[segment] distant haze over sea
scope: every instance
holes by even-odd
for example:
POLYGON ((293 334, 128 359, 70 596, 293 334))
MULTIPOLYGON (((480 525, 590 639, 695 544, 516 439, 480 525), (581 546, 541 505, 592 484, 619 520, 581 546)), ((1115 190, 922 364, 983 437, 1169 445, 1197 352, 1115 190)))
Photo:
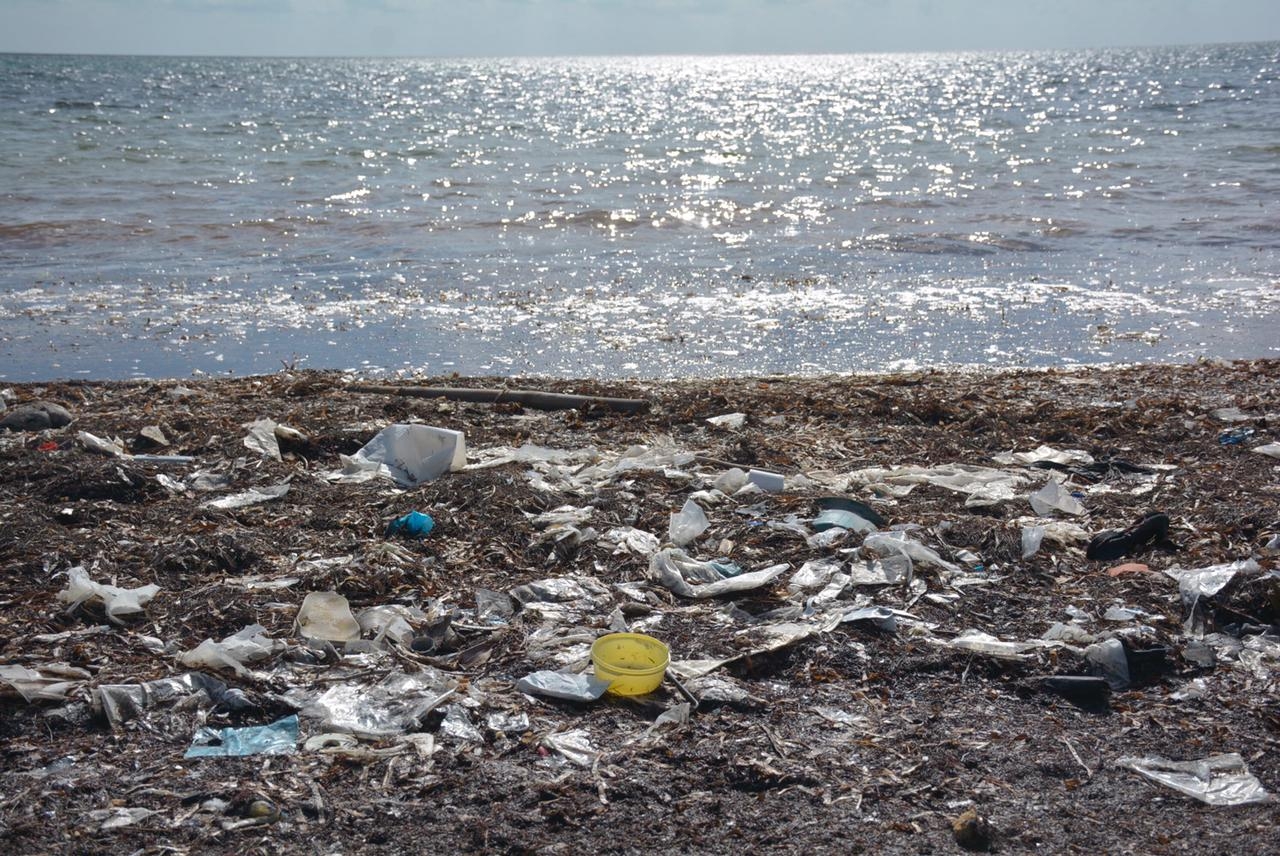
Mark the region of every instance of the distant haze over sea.
POLYGON ((0 381, 260 373, 287 366, 354 369, 373 374, 543 374, 610 378, 840 372, 935 366, 1042 366, 1280 355, 1280 43, 1035 53, 467 60, 161 58, 0 55, 0 381))

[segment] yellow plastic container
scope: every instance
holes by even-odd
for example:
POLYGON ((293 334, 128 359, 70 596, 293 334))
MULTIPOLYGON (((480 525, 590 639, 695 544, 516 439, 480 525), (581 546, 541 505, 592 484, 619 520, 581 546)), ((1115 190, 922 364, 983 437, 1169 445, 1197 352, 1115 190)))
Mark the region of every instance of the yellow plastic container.
POLYGON ((670 660, 669 650, 666 644, 650 636, 632 633, 615 633, 600 637, 592 644, 591 655, 597 679, 610 681, 608 692, 618 695, 631 696, 653 692, 661 683, 670 660))

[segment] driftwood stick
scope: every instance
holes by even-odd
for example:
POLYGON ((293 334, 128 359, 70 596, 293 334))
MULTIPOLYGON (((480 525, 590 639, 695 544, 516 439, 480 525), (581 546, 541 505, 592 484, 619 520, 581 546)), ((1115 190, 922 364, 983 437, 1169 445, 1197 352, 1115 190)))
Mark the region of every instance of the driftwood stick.
POLYGON ((534 390, 504 389, 491 389, 353 384, 345 388, 354 392, 394 395, 427 398, 442 398, 458 401, 486 403, 497 403, 510 402, 541 410, 559 410, 595 406, 622 413, 638 413, 648 409, 650 403, 646 400, 556 393, 534 390))

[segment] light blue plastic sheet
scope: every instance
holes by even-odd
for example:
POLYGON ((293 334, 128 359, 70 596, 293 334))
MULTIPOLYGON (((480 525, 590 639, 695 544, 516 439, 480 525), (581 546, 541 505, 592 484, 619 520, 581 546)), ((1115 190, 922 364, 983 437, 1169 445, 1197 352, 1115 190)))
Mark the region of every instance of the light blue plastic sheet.
POLYGON ((264 754, 291 754, 295 752, 299 736, 299 722, 296 714, 281 719, 268 725, 220 729, 202 728, 197 731, 192 744, 185 754, 184 758, 203 757, 237 757, 264 754))

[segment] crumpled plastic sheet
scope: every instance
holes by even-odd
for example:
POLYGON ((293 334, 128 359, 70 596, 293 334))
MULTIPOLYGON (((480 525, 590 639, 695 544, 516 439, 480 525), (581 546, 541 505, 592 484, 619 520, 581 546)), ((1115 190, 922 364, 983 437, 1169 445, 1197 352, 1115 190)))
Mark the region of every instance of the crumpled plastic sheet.
POLYGON ((540 745, 556 754, 569 763, 583 767, 591 767, 600 753, 592 746, 588 732, 582 729, 576 729, 559 733, 549 734, 542 738, 540 745))
POLYGON ((199 507, 220 510, 232 510, 281 499, 289 493, 290 487, 288 481, 275 485, 266 486, 261 488, 252 488, 245 491, 205 502, 199 507))
POLYGON ((263 754, 294 754, 299 737, 299 722, 296 714, 282 718, 268 725, 220 729, 202 728, 197 731, 192 744, 184 754, 184 758, 207 757, 238 757, 263 754))
POLYGON ((1260 565, 1253 559, 1248 559, 1196 569, 1169 568, 1164 573, 1178 582, 1180 594, 1184 605, 1192 605, 1201 599, 1213 597, 1225 588, 1240 573, 1259 573, 1260 565))
POLYGON ((573 461, 562 463, 547 463, 536 465, 530 476, 531 485, 536 489, 552 492, 567 492, 582 495, 595 495, 601 489, 633 471, 661 471, 669 478, 680 480, 692 480, 692 474, 683 469, 696 461, 696 454, 664 445, 653 447, 635 444, 616 456, 595 453, 595 463, 584 468, 573 461))
POLYGON ((1274 442, 1252 448, 1251 451, 1257 453, 1265 455, 1274 458, 1280 458, 1280 442, 1274 442))
POLYGON ((1275 796, 1268 793, 1262 784, 1249 770, 1242 757, 1237 752, 1210 756, 1203 759, 1179 762, 1157 757, 1123 757, 1116 760, 1116 765, 1130 769, 1151 780, 1213 806, 1235 806, 1275 802, 1275 796))
POLYGON ((544 579, 513 588, 508 594, 521 604, 525 616, 547 623, 563 624, 571 622, 612 602, 613 598, 610 589, 595 578, 583 576, 544 579))
POLYGON ((700 678, 726 665, 747 657, 779 650, 820 633, 829 631, 841 623, 841 615, 837 613, 822 617, 822 621, 785 621, 755 626, 741 632, 740 652, 734 656, 722 659, 691 659, 671 661, 667 670, 682 679, 700 678))
POLYGON ((102 438, 85 431, 81 431, 75 436, 86 449, 115 457, 128 457, 127 453, 122 443, 117 439, 110 439, 102 438))
POLYGON ((948 464, 934 467, 904 466, 866 468, 850 472, 847 477, 850 483, 865 486, 875 492, 901 496, 918 484, 931 484, 966 495, 965 507, 991 506, 1015 498, 1017 489, 1029 481, 1028 477, 1020 473, 978 466, 959 464, 948 464), (895 486, 906 490, 894 490, 895 486))
POLYGON ((533 630, 525 638, 525 653, 529 660, 536 663, 551 663, 561 667, 573 666, 584 663, 589 659, 591 646, 597 635, 589 628, 576 626, 576 622, 569 621, 565 623, 548 623, 533 630))
POLYGON ((1245 638, 1236 656, 1239 667, 1251 673, 1261 681, 1274 681, 1280 679, 1280 640, 1273 636, 1263 635, 1253 635, 1245 638))
POLYGON ((532 464, 576 465, 598 462, 601 456, 598 450, 593 447, 587 447, 575 449, 559 449, 530 444, 525 444, 516 448, 504 446, 481 449, 474 453, 476 460, 466 465, 467 470, 486 469, 511 463, 532 464))
POLYGON ((516 688, 521 692, 536 695, 578 702, 591 702, 599 699, 608 689, 610 682, 598 679, 594 676, 553 671, 537 671, 523 677, 516 682, 516 688))
POLYGON ((1044 486, 1030 494, 1028 498, 1033 510, 1039 515, 1048 516, 1055 510, 1064 513, 1077 516, 1085 513, 1085 508, 1060 482, 1050 479, 1044 486))
POLYGON ((326 474, 327 480, 344 483, 362 482, 380 478, 390 479, 403 488, 435 480, 447 472, 463 470, 466 465, 466 447, 464 434, 457 431, 418 424, 393 424, 383 429, 352 456, 340 456, 343 466, 342 470, 326 474))
POLYGON ((660 542, 656 535, 633 527, 616 527, 606 531, 599 542, 607 548, 612 548, 612 555, 631 553, 645 557, 651 556, 659 550, 660 542))
POLYGON ((273 640, 266 636, 266 628, 259 624, 248 626, 219 642, 209 639, 204 640, 195 648, 178 655, 178 661, 191 668, 229 668, 242 677, 248 674, 247 664, 262 661, 284 650, 286 644, 280 640, 273 640))
POLYGON ((946 643, 950 648, 1006 659, 1024 659, 1034 648, 1043 647, 1048 643, 1043 641, 1021 642, 1003 641, 993 635, 973 629, 968 629, 946 643))
POLYGON ((139 807, 117 807, 112 808, 93 810, 84 815, 84 819, 100 824, 98 828, 98 832, 106 832, 131 826, 159 813, 153 810, 139 807))
MULTIPOLYGON (((864 540, 863 548, 881 556, 905 555, 916 563, 931 565, 953 574, 958 575, 964 573, 960 567, 941 558, 936 552, 901 532, 881 532, 869 534, 864 540)), ((907 574, 907 581, 910 581, 911 575, 907 574)))
POLYGON ((526 712, 508 712, 496 711, 488 714, 485 720, 486 728, 497 734, 520 734, 529 730, 531 724, 529 716, 526 712))
MULTIPOLYGON (((385 604, 362 610, 356 618, 361 632, 374 636, 376 641, 385 637, 404 645, 409 645, 415 634, 411 621, 425 622, 427 615, 422 610, 398 604, 385 604)), ((511 602, 507 598, 508 610, 511 602)))
POLYGON ((439 734, 459 742, 468 743, 480 743, 484 741, 484 735, 472 721, 470 716, 462 705, 453 704, 443 707, 445 714, 439 726, 439 734))
POLYGON ((725 576, 732 566, 721 563, 694 560, 679 548, 667 548, 651 556, 649 567, 649 578, 681 596, 698 599, 711 597, 758 588, 772 582, 790 567, 786 564, 779 564, 757 571, 725 576))
POLYGON ((1049 462, 1061 465, 1070 465, 1075 464, 1084 465, 1093 464, 1094 458, 1087 451, 1075 449, 1059 450, 1047 445, 1042 445, 1029 452, 1011 452, 1001 453, 993 456, 992 460, 1002 466, 1027 465, 1043 462, 1049 462))
POLYGON ((855 561, 850 564, 848 571, 850 585, 858 586, 887 585, 911 582, 913 567, 912 559, 905 552, 894 555, 889 555, 877 560, 855 561))
POLYGON ((97 601, 103 604, 108 619, 117 624, 123 624, 119 616, 140 613, 160 590, 157 585, 151 584, 131 589, 93 582, 82 565, 68 569, 68 587, 57 595, 60 601, 69 604, 68 613, 83 603, 97 601))
POLYGON ((286 700, 308 699, 299 705, 302 715, 320 721, 320 728, 325 731, 350 733, 360 737, 372 739, 395 736, 419 728, 426 715, 454 694, 457 684, 432 668, 415 673, 392 672, 373 686, 351 683, 336 684, 317 694, 306 692, 287 695, 286 700))
POLYGON ((1079 524, 1069 521, 1048 519, 1029 516, 1022 516, 1011 521, 1014 525, 1021 526, 1024 530, 1028 528, 1038 528, 1043 530, 1043 541, 1047 541, 1066 547, 1076 543, 1084 543, 1089 541, 1093 536, 1079 524))
POLYGON ((28 703, 41 702, 64 702, 72 692, 85 684, 92 676, 85 670, 61 663, 40 665, 33 669, 18 665, 0 665, 0 683, 7 684, 28 703))
POLYGON ((225 683, 211 676, 199 672, 137 684, 104 684, 94 689, 94 704, 101 707, 112 727, 117 727, 130 720, 141 716, 149 709, 169 703, 179 703, 199 695, 209 706, 220 706, 230 710, 244 710, 252 704, 240 689, 228 689, 225 683))
POLYGON ((278 461, 282 459, 276 432, 278 425, 275 421, 269 418, 264 418, 243 426, 248 429, 248 433, 242 440, 244 447, 259 454, 263 457, 278 461))
POLYGON ((550 511, 535 515, 526 513, 526 516, 534 527, 541 528, 553 525, 562 525, 566 524, 581 525, 589 521, 595 512, 595 508, 591 506, 576 507, 571 505, 562 505, 550 511))
POLYGON ((824 589, 841 569, 842 561, 831 559, 820 559, 805 562, 792 576, 787 585, 788 591, 794 594, 824 589))
POLYGON ((682 702, 669 708, 659 715, 643 733, 643 737, 647 738, 665 727, 684 725, 688 723, 692 709, 688 702, 682 702))
POLYGON ((610 596, 609 589, 602 583, 591 577, 562 577, 542 579, 513 588, 508 594, 523 606, 535 603, 558 603, 577 602, 585 599, 610 596))
POLYGON ((918 620, 916 616, 884 606, 868 606, 853 609, 842 613, 840 617, 840 623, 868 622, 873 624, 879 629, 886 632, 896 632, 898 628, 898 616, 918 620))
POLYGON ((709 528, 710 523, 703 509, 694 500, 690 499, 685 501, 684 505, 678 513, 670 515, 668 537, 673 544, 683 547, 694 540, 709 528))
POLYGON ((707 418, 705 421, 712 426, 725 429, 738 429, 743 427, 746 421, 746 414, 741 412, 734 412, 707 418))

